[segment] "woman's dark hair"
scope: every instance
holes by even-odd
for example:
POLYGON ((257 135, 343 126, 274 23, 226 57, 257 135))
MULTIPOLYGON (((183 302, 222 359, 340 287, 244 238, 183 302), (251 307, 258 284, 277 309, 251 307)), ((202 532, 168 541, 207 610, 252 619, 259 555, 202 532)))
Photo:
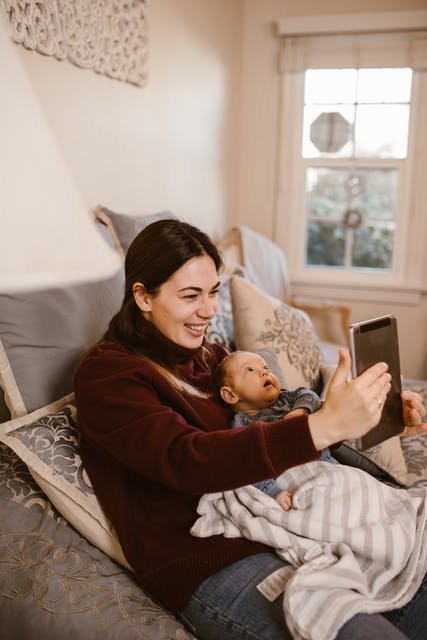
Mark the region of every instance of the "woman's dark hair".
POLYGON ((150 224, 138 234, 131 244, 127 252, 125 262, 125 292, 122 305, 118 313, 112 318, 104 338, 117 341, 131 351, 141 354, 162 365, 155 353, 151 353, 150 347, 139 328, 141 313, 135 302, 133 294, 133 286, 137 281, 143 284, 146 292, 151 295, 155 295, 162 284, 168 280, 182 265, 192 258, 204 255, 211 256, 219 273, 223 265, 220 253, 208 236, 196 227, 176 219, 164 219, 150 224))

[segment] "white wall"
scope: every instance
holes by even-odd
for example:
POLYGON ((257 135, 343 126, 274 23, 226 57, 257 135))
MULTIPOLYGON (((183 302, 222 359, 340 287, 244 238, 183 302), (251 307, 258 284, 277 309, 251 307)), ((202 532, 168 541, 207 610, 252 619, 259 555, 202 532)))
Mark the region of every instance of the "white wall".
MULTIPOLYGON (((363 11, 402 10, 427 8, 427 0, 298 0, 152 0, 149 4, 149 79, 146 88, 137 88, 20 48, 20 55, 68 166, 89 209, 99 203, 121 212, 147 212, 168 209, 216 234, 238 221, 271 236, 273 227, 278 107, 277 41, 274 34, 274 21, 282 16, 363 11)), ((427 378, 427 303, 424 297, 419 305, 394 307, 401 330, 403 369, 408 376, 427 378)), ((390 311, 389 307, 352 301, 352 320, 390 311)))
POLYGON ((149 75, 147 87, 140 88, 108 78, 20 47, 21 57, 66 161, 89 208, 101 203, 118 212, 149 212, 168 209, 213 233, 226 227, 232 215, 237 151, 237 129, 240 61, 241 1, 215 0, 156 0, 149 3, 149 75))
MULTIPOLYGON (((277 71, 278 43, 274 29, 274 22, 279 18, 288 16, 427 9, 427 0, 336 0, 261 0, 244 0, 243 64, 242 71, 242 107, 240 123, 239 166, 237 193, 237 219, 240 224, 245 224, 273 238, 275 203, 278 129, 279 91, 279 75, 277 71)), ((402 369, 407 377, 427 378, 427 298, 423 295, 417 304, 379 304, 347 299, 351 307, 351 320, 355 321, 393 312, 398 319, 401 349, 402 369)))

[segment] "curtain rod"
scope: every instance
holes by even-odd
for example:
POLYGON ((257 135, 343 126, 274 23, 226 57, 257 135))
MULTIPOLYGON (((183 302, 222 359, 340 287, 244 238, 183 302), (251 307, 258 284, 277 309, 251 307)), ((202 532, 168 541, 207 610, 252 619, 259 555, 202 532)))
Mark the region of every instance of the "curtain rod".
POLYGON ((297 36, 357 33, 423 30, 427 29, 427 10, 420 10, 416 11, 396 11, 364 13, 334 14, 328 14, 305 16, 293 16, 282 18, 276 21, 276 31, 278 36, 297 36))

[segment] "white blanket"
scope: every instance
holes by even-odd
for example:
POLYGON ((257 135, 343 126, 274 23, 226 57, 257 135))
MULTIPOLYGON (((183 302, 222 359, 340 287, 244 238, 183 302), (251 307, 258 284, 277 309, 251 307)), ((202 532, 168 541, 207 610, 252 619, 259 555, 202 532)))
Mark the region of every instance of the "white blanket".
POLYGON ((245 226, 239 226, 243 263, 245 271, 245 277, 259 288, 282 301, 289 303, 290 295, 290 280, 285 255, 280 247, 266 236, 259 233, 245 226))
POLYGON ((293 508, 287 513, 271 498, 253 486, 202 496, 197 510, 200 515, 191 530, 192 535, 203 537, 221 534, 227 537, 244 537, 264 543, 274 548, 280 557, 290 563, 264 580, 257 588, 271 601, 284 591, 284 611, 288 627, 295 639, 332 640, 345 622, 359 612, 375 613, 401 607, 410 600, 417 590, 427 570, 426 489, 395 489, 354 468, 318 461, 292 468, 278 478, 279 486, 293 493, 293 508))

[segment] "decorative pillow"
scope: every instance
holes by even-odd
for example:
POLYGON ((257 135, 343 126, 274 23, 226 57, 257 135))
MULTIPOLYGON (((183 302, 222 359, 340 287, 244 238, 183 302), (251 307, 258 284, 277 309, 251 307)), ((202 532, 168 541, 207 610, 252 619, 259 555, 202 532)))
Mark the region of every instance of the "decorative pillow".
MULTIPOLYGON (((408 472, 408 482, 409 486, 422 486, 427 487, 427 434, 419 434, 419 435, 400 438, 403 453, 406 461, 408 472)), ((420 394, 425 408, 427 405, 427 382, 423 380, 405 378, 403 381, 403 388, 413 391, 420 394)), ((427 422, 427 415, 425 415, 422 421, 427 422)))
POLYGON ((234 338, 234 332, 231 302, 230 287, 230 276, 225 276, 222 280, 218 298, 218 309, 217 313, 210 323, 206 332, 206 337, 212 342, 218 343, 230 351, 235 349, 234 338))
POLYGON ((293 389, 302 385, 318 390, 320 379, 321 356, 317 337, 307 314, 284 303, 263 292, 250 282, 238 276, 232 276, 230 285, 236 345, 238 349, 260 352, 261 349, 264 357, 270 355, 269 363, 275 362, 274 370, 283 376, 286 387, 293 389))
POLYGON ((0 425, 0 440, 16 453, 27 466, 34 479, 60 513, 87 539, 123 566, 130 568, 126 561, 114 530, 106 518, 83 467, 78 451, 79 432, 76 428, 76 410, 71 393, 64 398, 32 413, 0 425))
POLYGON ((44 406, 72 391, 75 367, 84 351, 98 340, 106 330, 110 319, 119 308, 122 300, 124 287, 124 273, 121 271, 113 277, 103 281, 87 283, 64 288, 0 296, 0 385, 4 391, 5 402, 13 419, 44 406))
POLYGON ((144 214, 140 215, 134 214, 126 214, 116 213, 100 205, 94 211, 94 216, 104 224, 108 229, 115 245, 120 247, 123 257, 126 253, 131 243, 138 233, 150 224, 159 220, 164 219, 177 218, 177 216, 169 211, 165 211, 153 214, 144 214))
MULTIPOLYGON (((71 526, 55 508, 34 480, 24 462, 4 443, 0 441, 0 500, 17 503, 28 509, 35 510, 39 514, 47 515, 67 526, 71 526)), ((7 522, 9 528, 8 514, 2 514, 3 523, 7 522)))
POLYGON ((408 486, 416 486, 427 487, 427 437, 424 433, 419 435, 406 437, 402 438, 402 449, 407 463, 408 473, 408 486))
POLYGON ((403 486, 409 486, 409 482, 406 463, 401 444, 400 438, 395 436, 375 446, 363 451, 359 451, 355 445, 355 441, 345 441, 338 448, 333 450, 332 454, 340 463, 359 468, 382 480, 391 481, 403 486))

